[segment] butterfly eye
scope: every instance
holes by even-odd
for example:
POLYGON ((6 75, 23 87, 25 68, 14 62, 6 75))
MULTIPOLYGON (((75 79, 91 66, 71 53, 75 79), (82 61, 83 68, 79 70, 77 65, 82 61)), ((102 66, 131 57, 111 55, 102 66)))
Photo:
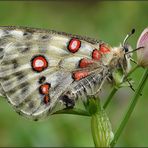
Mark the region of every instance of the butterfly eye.
POLYGON ((129 52, 130 45, 129 44, 125 44, 123 47, 123 49, 125 52, 125 53, 129 52))
POLYGON ((129 51, 128 47, 124 47, 124 51, 127 52, 129 51))

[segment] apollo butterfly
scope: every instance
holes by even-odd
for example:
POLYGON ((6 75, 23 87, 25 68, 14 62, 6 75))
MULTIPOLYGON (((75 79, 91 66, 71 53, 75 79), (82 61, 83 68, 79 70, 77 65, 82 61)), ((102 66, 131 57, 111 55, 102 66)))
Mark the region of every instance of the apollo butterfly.
POLYGON ((126 71, 128 71, 130 65, 129 61, 130 57, 125 54, 128 50, 124 48, 124 44, 117 47, 112 47, 102 41, 99 41, 86 37, 48 30, 20 27, 0 27, 0 91, 3 96, 6 96, 8 101, 19 114, 29 117, 35 120, 45 117, 54 112, 60 104, 60 108, 74 107, 77 99, 81 99, 85 103, 89 94, 93 94, 100 89, 105 80, 112 77, 112 72, 118 68, 122 67, 126 71))

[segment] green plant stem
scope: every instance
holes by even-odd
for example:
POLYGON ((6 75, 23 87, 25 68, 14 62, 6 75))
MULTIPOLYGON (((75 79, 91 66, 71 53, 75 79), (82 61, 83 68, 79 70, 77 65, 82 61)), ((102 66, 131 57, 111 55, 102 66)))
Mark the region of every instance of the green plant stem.
POLYGON ((66 109, 57 111, 51 115, 60 114, 68 114, 79 115, 86 116, 90 116, 90 115, 87 111, 80 109, 75 108, 71 109, 66 109))
MULTIPOLYGON (((114 95, 120 87, 116 86, 114 86, 111 91, 105 102, 103 106, 104 109, 106 109, 108 105, 111 101, 114 95)), ((131 70, 127 75, 126 78, 132 74, 136 69, 140 67, 141 66, 137 65, 132 69, 131 70)), ((120 86, 122 84, 121 82, 120 86)))
POLYGON ((146 82, 148 75, 148 69, 145 69, 145 70, 140 82, 136 91, 128 108, 118 128, 116 132, 115 131, 115 135, 113 141, 111 143, 112 148, 116 143, 118 139, 121 134, 121 133, 123 130, 131 115, 134 109, 139 97, 142 90, 146 82))
POLYGON ((118 90, 117 87, 113 87, 110 93, 105 102, 103 106, 103 107, 105 110, 108 104, 109 104, 117 90, 118 90))
POLYGON ((95 147, 100 147, 100 142, 99 136, 98 132, 99 134, 98 128, 97 117, 95 116, 97 116, 95 113, 93 116, 92 114, 91 123, 91 130, 92 134, 95 147))

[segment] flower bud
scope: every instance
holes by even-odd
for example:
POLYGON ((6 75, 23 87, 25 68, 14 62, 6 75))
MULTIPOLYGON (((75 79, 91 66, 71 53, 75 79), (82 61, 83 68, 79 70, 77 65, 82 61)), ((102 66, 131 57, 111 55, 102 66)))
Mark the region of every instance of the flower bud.
POLYGON ((142 47, 144 48, 139 48, 141 49, 137 50, 138 64, 143 67, 148 67, 148 26, 141 34, 138 40, 137 44, 137 48, 142 47))

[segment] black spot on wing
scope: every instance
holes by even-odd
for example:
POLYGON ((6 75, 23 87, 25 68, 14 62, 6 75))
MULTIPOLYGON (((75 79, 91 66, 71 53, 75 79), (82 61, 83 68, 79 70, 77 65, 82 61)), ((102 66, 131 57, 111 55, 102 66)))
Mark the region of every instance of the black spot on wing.
POLYGON ((23 35, 24 39, 30 40, 31 38, 32 40, 32 32, 24 32, 23 35))
POLYGON ((3 52, 4 49, 2 48, 0 48, 0 53, 3 52))
POLYGON ((63 95, 61 98, 61 99, 65 105, 67 109, 68 108, 73 108, 75 105, 75 103, 73 99, 70 99, 68 95, 63 95))
POLYGON ((0 48, 0 59, 2 59, 4 55, 4 48, 0 48))
POLYGON ((25 82, 21 84, 20 85, 19 87, 21 88, 22 94, 25 93, 27 93, 29 90, 29 83, 27 82, 25 82))
POLYGON ((18 68, 19 65, 16 59, 14 59, 13 61, 12 59, 13 67, 14 69, 18 68))
POLYGON ((40 83, 38 84, 42 84, 46 79, 45 75, 44 77, 43 75, 42 77, 40 77, 38 82, 40 83))
POLYGON ((30 50, 30 49, 29 45, 28 47, 23 48, 21 52, 24 53, 30 50))
POLYGON ((63 102, 67 109, 68 108, 73 108, 75 105, 74 97, 71 91, 68 91, 60 97, 60 100, 63 102))
POLYGON ((30 34, 31 33, 25 32, 24 31, 23 36, 26 36, 30 34))
POLYGON ((22 72, 18 72, 13 74, 15 75, 13 76, 16 76, 18 81, 19 81, 25 77, 25 74, 22 72))
POLYGON ((47 39, 50 37, 48 35, 45 35, 40 38, 44 39, 42 40, 47 39))
POLYGON ((32 44, 30 43, 16 43, 15 45, 18 52, 20 53, 24 53, 30 50, 32 46, 32 44))

